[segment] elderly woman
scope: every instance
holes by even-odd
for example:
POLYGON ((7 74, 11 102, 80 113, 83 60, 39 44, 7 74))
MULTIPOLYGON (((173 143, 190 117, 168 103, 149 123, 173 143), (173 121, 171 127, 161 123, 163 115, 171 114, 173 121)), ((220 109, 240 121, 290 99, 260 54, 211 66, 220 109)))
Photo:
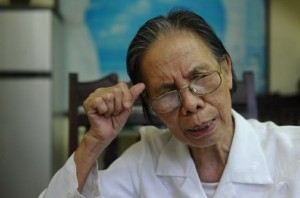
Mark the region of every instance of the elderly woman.
POLYGON ((127 67, 133 86, 129 88, 126 83, 120 83, 112 87, 98 89, 85 100, 84 108, 89 118, 91 126, 76 151, 54 177, 47 188, 39 197, 105 197, 128 198, 151 197, 155 198, 222 197, 300 197, 300 185, 298 181, 300 177, 300 150, 299 146, 300 128, 291 126, 279 127, 272 123, 261 123, 255 120, 246 120, 231 108, 231 93, 235 86, 232 64, 230 56, 211 28, 201 17, 190 11, 180 10, 172 12, 167 16, 159 16, 148 21, 140 28, 129 47, 127 58, 127 67), (130 113, 134 102, 140 95, 142 98, 146 115, 150 116, 153 110, 168 129, 160 129, 153 127, 145 127, 141 129, 141 140, 130 148, 106 170, 98 171, 96 159, 121 131, 130 113))

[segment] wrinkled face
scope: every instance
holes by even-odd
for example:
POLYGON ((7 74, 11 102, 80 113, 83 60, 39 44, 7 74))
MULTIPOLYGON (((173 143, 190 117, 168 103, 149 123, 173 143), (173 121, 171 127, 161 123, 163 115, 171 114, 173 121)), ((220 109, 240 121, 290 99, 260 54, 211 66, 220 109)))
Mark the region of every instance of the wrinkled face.
POLYGON ((226 138, 226 134, 232 134, 233 130, 233 124, 231 116, 231 101, 230 90, 232 86, 231 63, 229 58, 220 65, 216 60, 210 50, 202 40, 190 32, 181 31, 166 35, 161 35, 153 44, 145 54, 141 61, 141 71, 146 87, 149 102, 161 95, 167 92, 175 90, 181 90, 182 101, 181 106, 168 113, 158 115, 170 130, 173 135, 181 142, 190 146, 202 148, 222 142, 226 138), (222 84, 213 92, 204 96, 196 96, 188 89, 181 89, 188 85, 195 75, 212 71, 217 70, 221 72, 222 84))

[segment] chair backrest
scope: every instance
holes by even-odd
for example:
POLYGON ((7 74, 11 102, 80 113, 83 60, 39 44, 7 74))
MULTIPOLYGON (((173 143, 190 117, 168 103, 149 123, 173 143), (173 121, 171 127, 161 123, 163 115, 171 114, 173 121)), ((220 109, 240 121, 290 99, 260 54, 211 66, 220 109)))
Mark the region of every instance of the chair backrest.
POLYGON ((247 71, 243 73, 243 78, 241 81, 237 81, 237 89, 235 93, 233 94, 232 99, 232 105, 233 109, 234 109, 246 118, 253 118, 257 119, 258 116, 257 101, 255 90, 254 76, 253 72, 249 71, 247 71))
POLYGON ((299 94, 291 95, 269 94, 258 96, 258 110, 259 120, 264 122, 265 121, 272 121, 276 123, 278 125, 296 125, 300 126, 300 92, 299 94))
POLYGON ((102 87, 106 87, 114 85, 118 82, 118 78, 117 74, 113 73, 106 76, 98 80, 87 82, 79 82, 77 73, 70 73, 69 76, 69 155, 71 155, 76 149, 78 145, 79 139, 79 127, 83 126, 84 128, 89 126, 88 118, 80 109, 84 100, 96 89, 102 87))

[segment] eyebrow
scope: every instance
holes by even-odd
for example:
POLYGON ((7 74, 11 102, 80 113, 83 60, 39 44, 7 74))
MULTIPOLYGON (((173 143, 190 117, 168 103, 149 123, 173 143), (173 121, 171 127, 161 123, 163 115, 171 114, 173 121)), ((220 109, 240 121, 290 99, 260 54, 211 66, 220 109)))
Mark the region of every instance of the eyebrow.
POLYGON ((167 83, 163 82, 158 88, 157 86, 158 96, 159 96, 165 93, 176 89, 176 84, 175 86, 174 82, 170 83, 167 83))
POLYGON ((208 72, 212 70, 213 70, 210 65, 202 64, 204 65, 200 65, 195 67, 190 71, 189 71, 185 77, 186 78, 190 79, 200 74, 208 72))
MULTIPOLYGON (((196 76, 202 73, 205 73, 210 71, 213 70, 211 65, 203 64, 201 65, 195 66, 192 70, 187 73, 184 77, 185 78, 190 80, 196 76)), ((176 84, 175 86, 174 82, 170 83, 163 82, 158 88, 157 86, 158 96, 159 96, 165 93, 170 91, 175 90, 177 89, 176 84)))

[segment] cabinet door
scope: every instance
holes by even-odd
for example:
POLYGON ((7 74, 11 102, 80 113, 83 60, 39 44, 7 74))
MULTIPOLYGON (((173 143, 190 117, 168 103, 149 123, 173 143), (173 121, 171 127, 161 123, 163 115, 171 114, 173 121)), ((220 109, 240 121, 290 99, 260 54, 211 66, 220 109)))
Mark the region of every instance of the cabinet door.
POLYGON ((0 154, 1 158, 0 163, 0 175, 1 197, 18 197, 27 198, 38 197, 38 194, 47 186, 50 179, 51 171, 51 141, 52 137, 51 132, 51 85, 50 79, 0 79, 0 154))

